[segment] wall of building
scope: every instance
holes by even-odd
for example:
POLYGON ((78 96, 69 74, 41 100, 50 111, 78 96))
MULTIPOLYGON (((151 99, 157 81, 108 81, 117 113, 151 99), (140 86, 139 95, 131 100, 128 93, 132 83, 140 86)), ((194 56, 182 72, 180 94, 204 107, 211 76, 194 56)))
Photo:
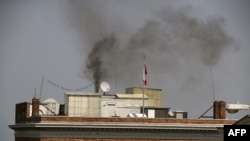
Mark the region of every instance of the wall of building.
POLYGON ((107 98, 109 99, 102 97, 101 102, 101 117, 110 117, 114 116, 118 115, 116 116, 122 116, 116 112, 119 112, 117 108, 117 107, 122 106, 124 105, 124 101, 123 100, 115 99, 111 98, 113 99, 107 98))
POLYGON ((140 99, 108 99, 102 98, 101 101, 101 117, 115 117, 113 116, 122 117, 127 117, 129 113, 140 113, 140 108, 142 104, 142 100, 140 99), (132 106, 133 105, 135 106, 132 106))
POLYGON ((20 103, 16 104, 16 108, 15 119, 15 123, 25 123, 27 118, 31 116, 31 103, 27 102, 22 102, 24 103, 20 103))
MULTIPOLYGON (((134 113, 140 113, 140 108, 143 104, 142 94, 138 95, 140 96, 139 98, 137 95, 131 94, 131 97, 127 94, 120 94, 121 95, 126 95, 126 97, 122 97, 122 98, 115 96, 107 96, 101 95, 97 93, 93 93, 73 92, 68 92, 64 94, 66 95, 65 96, 64 115, 72 117, 112 117, 116 116, 123 117, 127 117, 129 113, 133 112, 134 113)), ((146 98, 144 101, 145 105, 148 105, 148 101, 146 98)))
POLYGON ((64 141, 73 141, 98 140, 128 140, 126 141, 133 140, 139 140, 137 141, 144 140, 153 141, 164 140, 168 141, 169 140, 177 141, 182 140, 190 141, 205 140, 215 140, 219 141, 220 137, 218 132, 215 127, 210 127, 205 124, 203 126, 195 124, 194 126, 190 126, 188 127, 184 125, 165 125, 159 126, 159 123, 152 126, 150 124, 149 126, 136 123, 134 124, 126 124, 122 123, 112 124, 99 123, 101 124, 90 123, 86 123, 84 127, 82 124, 77 125, 70 123, 68 125, 60 126, 64 123, 57 124, 59 125, 53 124, 43 125, 43 127, 38 125, 31 127, 23 128, 23 130, 17 130, 15 135, 17 140, 15 141, 33 141, 30 139, 36 139, 40 138, 41 140, 50 141, 57 141, 55 140, 64 141))
MULTIPOLYGON (((160 89, 145 88, 144 91, 145 95, 146 94, 148 98, 148 105, 158 107, 162 107, 162 90, 160 89)), ((143 91, 143 88, 139 87, 133 87, 129 88, 126 88, 126 93, 131 94, 137 94, 141 93, 142 95, 143 91)))
POLYGON ((30 138, 37 139, 35 138, 47 139, 55 141, 56 139, 65 140, 71 140, 73 141, 82 140, 82 141, 90 139, 97 140, 104 140, 113 139, 120 140, 118 139, 129 140, 178 140, 220 140, 219 134, 215 127, 200 126, 196 124, 197 125, 188 127, 184 125, 179 126, 169 125, 164 125, 160 127, 158 123, 152 126, 150 124, 149 126, 135 123, 136 124, 127 124, 129 125, 123 123, 111 124, 100 123, 99 125, 94 123, 86 123, 85 126, 77 125, 70 123, 68 125, 60 126, 64 123, 59 124, 48 124, 42 127, 38 125, 31 127, 22 128, 22 130, 17 130, 15 136, 21 140, 23 138, 30 141, 30 138))
POLYGON ((15 130, 15 135, 16 141, 80 141, 91 140, 95 141, 116 140, 127 141, 131 140, 146 141, 199 141, 203 140, 210 141, 214 140, 219 141, 223 141, 222 133, 218 129, 223 129, 223 124, 232 124, 236 122, 233 120, 217 119, 215 120, 211 119, 205 120, 207 119, 198 120, 200 119, 179 119, 155 118, 151 119, 145 118, 108 118, 76 117, 54 116, 44 116, 40 117, 31 117, 27 119, 27 124, 21 124, 10 125, 11 129, 15 130))
POLYGON ((100 105, 100 101, 101 95, 96 93, 83 93, 75 92, 71 92, 69 93, 65 93, 65 108, 64 106, 66 116, 77 117, 99 117, 101 116, 100 105))
MULTIPOLYGON (((130 98, 132 99, 129 98, 127 99, 123 99, 124 101, 124 106, 142 106, 143 104, 143 100, 141 99, 134 99, 130 98)), ((146 106, 148 106, 148 100, 144 100, 145 107, 146 106)))

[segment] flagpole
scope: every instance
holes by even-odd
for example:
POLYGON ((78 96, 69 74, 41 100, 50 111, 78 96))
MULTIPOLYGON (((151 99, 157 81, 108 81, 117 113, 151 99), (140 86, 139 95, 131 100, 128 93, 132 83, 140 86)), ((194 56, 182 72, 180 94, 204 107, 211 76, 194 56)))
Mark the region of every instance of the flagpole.
POLYGON ((144 69, 143 74, 145 78, 144 77, 145 80, 143 80, 143 109, 141 110, 143 110, 142 114, 143 112, 143 116, 144 118, 145 108, 145 99, 144 101, 145 97, 145 84, 146 79, 145 68, 146 70, 145 65, 145 54, 144 57, 143 63, 144 62, 143 66, 144 64, 143 69, 144 67, 143 71, 144 69))
POLYGON ((144 108, 145 102, 144 104, 144 99, 145 95, 144 97, 145 91, 145 84, 143 84, 143 117, 144 117, 145 110, 144 112, 145 109, 144 108))

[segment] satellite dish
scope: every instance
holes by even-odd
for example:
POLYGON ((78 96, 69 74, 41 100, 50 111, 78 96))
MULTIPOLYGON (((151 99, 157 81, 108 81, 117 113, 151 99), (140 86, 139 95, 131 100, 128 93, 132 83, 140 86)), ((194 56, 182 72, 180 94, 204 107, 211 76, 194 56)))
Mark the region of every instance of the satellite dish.
POLYGON ((174 115, 174 113, 170 110, 169 109, 168 114, 169 116, 173 117, 174 115))
POLYGON ((105 93, 109 91, 110 90, 110 86, 109 83, 108 83, 104 81, 102 82, 101 82, 100 86, 102 91, 105 93))

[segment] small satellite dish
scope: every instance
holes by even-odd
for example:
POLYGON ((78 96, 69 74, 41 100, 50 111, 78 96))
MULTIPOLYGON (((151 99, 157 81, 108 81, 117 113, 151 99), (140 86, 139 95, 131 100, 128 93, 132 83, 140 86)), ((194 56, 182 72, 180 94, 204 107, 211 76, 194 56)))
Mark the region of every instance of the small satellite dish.
POLYGON ((170 110, 169 109, 168 114, 169 116, 173 117, 174 115, 174 113, 170 110))
POLYGON ((102 82, 101 82, 100 86, 102 91, 105 93, 109 91, 110 90, 110 86, 109 83, 108 83, 104 81, 102 82))

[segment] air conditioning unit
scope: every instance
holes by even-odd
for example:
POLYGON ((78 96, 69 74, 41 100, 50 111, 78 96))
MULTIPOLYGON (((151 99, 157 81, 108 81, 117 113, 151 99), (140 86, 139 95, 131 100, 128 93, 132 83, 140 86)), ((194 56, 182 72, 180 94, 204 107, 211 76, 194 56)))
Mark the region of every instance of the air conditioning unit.
POLYGON ((147 117, 147 115, 146 114, 138 113, 130 113, 129 112, 128 117, 133 118, 140 118, 147 117), (143 115, 144 115, 144 116, 143 117, 143 115))

